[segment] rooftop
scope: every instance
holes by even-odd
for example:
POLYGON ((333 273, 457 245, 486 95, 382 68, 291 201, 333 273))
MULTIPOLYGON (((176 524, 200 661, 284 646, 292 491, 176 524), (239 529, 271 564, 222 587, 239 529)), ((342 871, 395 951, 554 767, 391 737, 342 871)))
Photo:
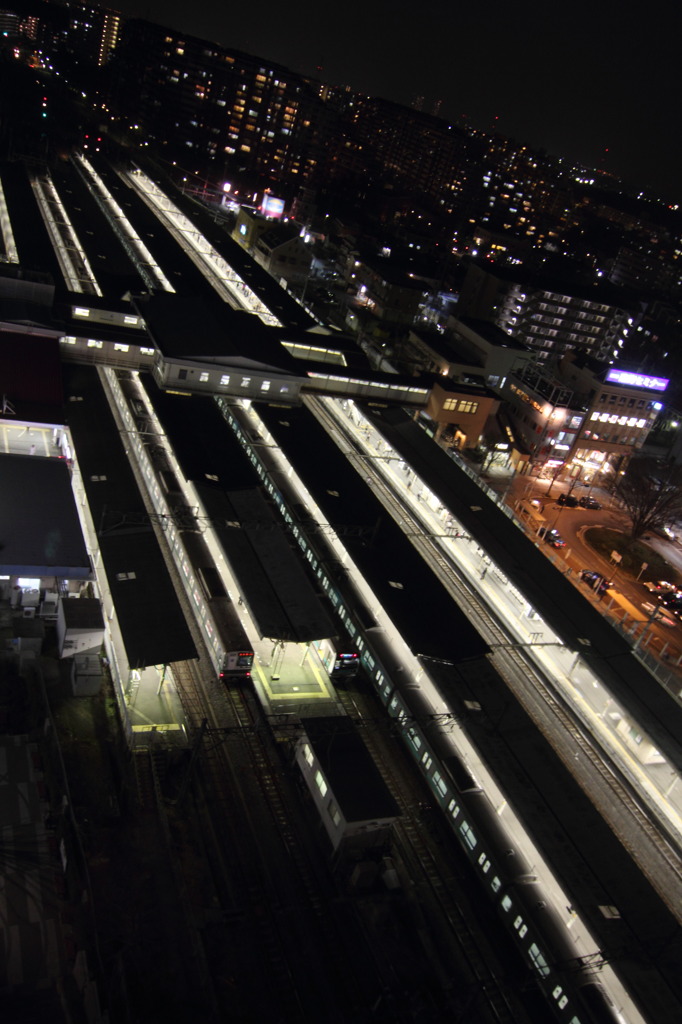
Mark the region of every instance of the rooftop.
POLYGON ((0 478, 2 482, 2 500, 0 504, 0 569, 4 575, 56 576, 61 578, 86 579, 91 577, 91 565, 82 534, 68 467, 64 461, 40 456, 0 454, 0 478))

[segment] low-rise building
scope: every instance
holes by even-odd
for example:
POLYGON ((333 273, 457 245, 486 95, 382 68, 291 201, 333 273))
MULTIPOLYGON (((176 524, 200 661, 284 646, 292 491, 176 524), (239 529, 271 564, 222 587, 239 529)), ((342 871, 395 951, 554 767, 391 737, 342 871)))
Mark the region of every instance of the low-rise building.
MULTIPOLYGON (((435 382, 430 392, 425 414, 436 424, 435 439, 449 442, 451 446, 460 449, 477 448, 482 441, 488 422, 495 417, 500 405, 500 401, 497 395, 486 387, 459 383, 447 377, 443 377, 435 382)), ((499 428, 495 427, 495 434, 499 433, 499 428)))
POLYGON ((521 434, 531 454, 531 465, 559 473, 563 465, 572 477, 588 482, 600 473, 603 486, 615 482, 615 474, 623 471, 630 457, 640 451, 662 408, 660 398, 668 383, 667 379, 614 367, 607 370, 593 360, 571 354, 556 365, 554 374, 541 365, 527 365, 519 372, 511 375, 503 390, 507 412, 516 431, 521 434))

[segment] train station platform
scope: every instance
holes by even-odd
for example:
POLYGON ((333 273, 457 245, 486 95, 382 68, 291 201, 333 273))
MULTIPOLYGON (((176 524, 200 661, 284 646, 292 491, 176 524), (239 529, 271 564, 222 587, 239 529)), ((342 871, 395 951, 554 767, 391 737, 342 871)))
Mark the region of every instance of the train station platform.
POLYGON ((162 742, 167 746, 186 746, 188 742, 188 728, 184 711, 172 669, 161 666, 152 666, 141 670, 134 670, 123 692, 123 696, 134 748, 147 747, 156 742, 162 742))
POLYGON ((329 714, 338 703, 335 691, 328 674, 311 644, 281 644, 264 641, 256 645, 256 656, 252 673, 253 684, 263 707, 271 714, 309 714, 314 709, 315 714, 329 714))

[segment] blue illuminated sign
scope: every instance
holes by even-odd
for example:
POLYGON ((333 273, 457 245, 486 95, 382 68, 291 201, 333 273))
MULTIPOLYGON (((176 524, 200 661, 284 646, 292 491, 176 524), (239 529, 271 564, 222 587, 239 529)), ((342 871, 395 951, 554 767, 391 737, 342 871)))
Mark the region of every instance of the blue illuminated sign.
POLYGON ((669 383, 669 379, 663 378, 627 371, 615 369, 610 369, 607 374, 606 379, 607 382, 616 383, 633 387, 650 389, 661 392, 666 390, 669 383))

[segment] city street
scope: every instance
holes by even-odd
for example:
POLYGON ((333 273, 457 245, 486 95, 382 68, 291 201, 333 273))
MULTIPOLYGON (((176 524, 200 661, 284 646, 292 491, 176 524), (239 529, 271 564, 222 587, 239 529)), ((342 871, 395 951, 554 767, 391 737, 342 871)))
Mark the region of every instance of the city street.
MULTIPOLYGON (((601 509, 571 508, 557 503, 560 494, 569 492, 570 483, 532 476, 525 476, 497 473, 488 479, 489 486, 503 494, 508 505, 519 513, 519 520, 527 524, 528 533, 535 533, 539 527, 525 516, 519 506, 520 501, 531 499, 540 500, 546 528, 558 530, 566 544, 564 548, 556 549, 537 541, 549 557, 564 565, 585 596, 617 622, 634 628, 635 634, 644 630, 640 647, 664 659, 668 667, 674 667, 682 661, 682 622, 673 627, 645 622, 650 613, 641 606, 652 602, 652 597, 642 584, 596 552, 585 538, 591 527, 602 527, 627 534, 629 527, 627 516, 611 493, 601 488, 578 486, 572 492, 578 497, 587 492, 601 504, 601 509), (618 603, 606 595, 602 598, 587 584, 579 580, 580 570, 589 570, 602 574, 643 616, 644 627, 639 626, 618 603)), ((679 541, 668 541, 649 533, 645 542, 658 556, 669 562, 670 570, 659 577, 675 582, 682 579, 682 548, 679 541)), ((643 580, 651 578, 645 569, 642 573, 643 580)))

